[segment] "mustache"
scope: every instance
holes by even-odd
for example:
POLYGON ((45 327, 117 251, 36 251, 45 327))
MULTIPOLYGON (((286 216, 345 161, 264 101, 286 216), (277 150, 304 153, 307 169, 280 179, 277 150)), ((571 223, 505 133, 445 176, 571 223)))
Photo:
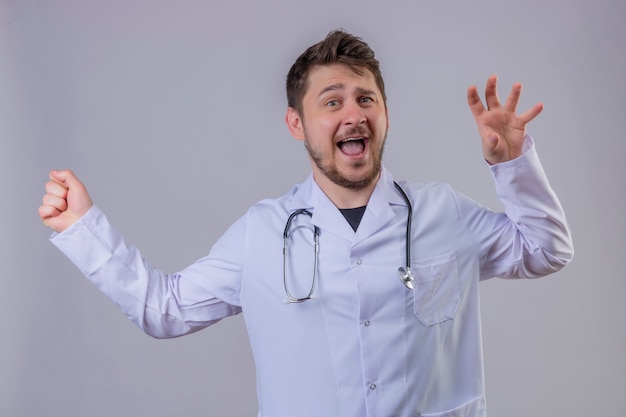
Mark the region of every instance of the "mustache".
POLYGON ((371 133, 368 128, 367 128, 363 126, 354 126, 336 135, 336 139, 357 136, 362 136, 371 137, 371 133))

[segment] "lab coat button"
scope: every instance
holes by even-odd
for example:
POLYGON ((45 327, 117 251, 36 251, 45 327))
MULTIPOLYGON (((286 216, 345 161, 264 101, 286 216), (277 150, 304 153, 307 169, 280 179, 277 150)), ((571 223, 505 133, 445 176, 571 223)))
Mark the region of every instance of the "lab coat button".
POLYGON ((374 383, 370 384, 369 388, 373 391, 374 390, 377 388, 376 384, 372 384, 374 383))
POLYGON ((366 320, 364 323, 365 326, 367 327, 371 326, 369 325, 371 324, 369 320, 366 320))
POLYGON ((363 261, 361 260, 363 259, 358 259, 356 262, 357 265, 361 265, 363 261))

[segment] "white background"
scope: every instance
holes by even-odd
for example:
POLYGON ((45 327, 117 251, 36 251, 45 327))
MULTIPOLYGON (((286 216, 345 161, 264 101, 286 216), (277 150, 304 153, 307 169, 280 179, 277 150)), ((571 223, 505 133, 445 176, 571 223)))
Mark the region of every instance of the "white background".
POLYGON ((397 178, 445 181, 484 204, 499 208, 465 99, 466 87, 477 83, 481 91, 489 74, 500 74, 500 96, 506 96, 513 81, 524 82, 523 110, 542 100, 546 109, 530 127, 546 170, 565 208, 575 237, 576 255, 572 264, 552 277, 533 281, 492 280, 481 284, 488 406, 493 417, 624 415, 626 384, 625 261, 626 253, 626 147, 623 133, 626 113, 626 3, 620 0, 434 1, 138 1, 0 0, 0 263, 4 272, 0 287, 0 416, 252 416, 256 414, 254 368, 241 316, 228 319, 207 330, 178 340, 154 340, 140 332, 48 242, 49 233, 36 215, 49 169, 71 167, 86 183, 96 203, 150 261, 173 273, 206 253, 218 236, 257 199, 279 196, 308 175, 309 163, 301 142, 291 139, 284 124, 284 79, 290 65, 303 50, 340 26, 368 41, 380 59, 387 86, 391 123, 385 162, 397 178))

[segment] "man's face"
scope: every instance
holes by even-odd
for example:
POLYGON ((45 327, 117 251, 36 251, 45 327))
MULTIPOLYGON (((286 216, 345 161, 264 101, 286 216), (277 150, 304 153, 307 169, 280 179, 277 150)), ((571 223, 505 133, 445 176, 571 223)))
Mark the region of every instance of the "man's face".
POLYGON ((370 71, 363 68, 361 76, 346 65, 334 64, 314 67, 309 72, 306 92, 302 101, 302 110, 299 114, 295 109, 289 108, 287 115, 287 122, 293 136, 304 141, 312 162, 314 178, 321 185, 329 181, 335 185, 354 190, 360 190, 369 186, 377 179, 380 173, 383 150, 388 127, 388 118, 386 105, 370 71))

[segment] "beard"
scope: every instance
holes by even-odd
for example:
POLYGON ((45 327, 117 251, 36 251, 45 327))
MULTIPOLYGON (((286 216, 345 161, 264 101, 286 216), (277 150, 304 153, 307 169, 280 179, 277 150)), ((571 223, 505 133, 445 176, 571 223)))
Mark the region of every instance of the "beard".
MULTIPOLYGON (((372 153, 372 159, 370 168, 362 175, 358 178, 349 178, 345 175, 341 173, 335 163, 331 160, 325 161, 324 157, 321 152, 317 151, 310 146, 308 139, 305 138, 304 144, 310 157, 321 172, 325 176, 333 183, 344 188, 358 191, 366 188, 374 182, 378 178, 382 168, 382 158, 384 150, 384 145, 386 141, 386 135, 385 135, 379 152, 372 153)), ((369 164, 364 161, 357 161, 352 163, 352 168, 359 169, 369 164)), ((360 134, 359 129, 347 133, 347 135, 360 134)))

